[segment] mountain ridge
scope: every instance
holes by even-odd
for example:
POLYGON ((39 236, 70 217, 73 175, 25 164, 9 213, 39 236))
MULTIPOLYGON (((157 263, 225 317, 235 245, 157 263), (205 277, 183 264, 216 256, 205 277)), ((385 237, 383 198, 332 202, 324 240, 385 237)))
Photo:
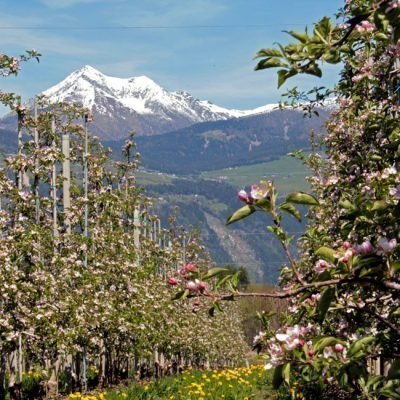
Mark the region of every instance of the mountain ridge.
POLYGON ((224 108, 205 100, 199 100, 184 90, 168 91, 146 76, 140 76, 128 78, 119 78, 106 75, 91 66, 87 65, 70 74, 59 83, 41 93, 48 97, 51 102, 66 101, 80 104, 91 109, 95 115, 94 124, 103 139, 111 140, 120 139, 133 130, 140 136, 160 134, 190 126, 197 123, 231 119, 269 112, 279 106, 275 104, 269 104, 249 110, 240 110, 224 108))

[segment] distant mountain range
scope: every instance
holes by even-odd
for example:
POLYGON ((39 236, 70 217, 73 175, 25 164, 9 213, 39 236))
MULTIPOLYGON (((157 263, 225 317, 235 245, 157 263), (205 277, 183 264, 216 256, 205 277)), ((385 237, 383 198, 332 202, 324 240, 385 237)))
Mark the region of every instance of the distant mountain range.
POLYGON ((109 140, 115 140, 126 136, 130 131, 135 131, 139 135, 153 135, 175 130, 197 123, 241 117, 269 111, 275 105, 269 105, 251 110, 240 110, 228 109, 218 106, 207 101, 197 99, 185 91, 176 91, 170 92, 163 88, 146 76, 141 76, 124 79, 105 75, 91 66, 87 65, 67 76, 63 81, 43 92, 52 102, 63 101, 81 104, 91 109, 94 114, 94 129, 101 138, 109 140))
MULTIPOLYGON (((186 128, 156 136, 140 136, 136 138, 137 148, 141 155, 141 164, 146 168, 180 175, 191 174, 197 174, 203 171, 254 164, 274 160, 292 151, 310 148, 310 131, 314 130, 317 134, 325 131, 323 125, 329 114, 329 110, 319 110, 320 118, 304 118, 303 113, 297 110, 289 109, 287 110, 275 110, 265 113, 234 119, 196 124, 186 128)), ((114 154, 119 154, 123 140, 103 143, 113 149, 114 154)))

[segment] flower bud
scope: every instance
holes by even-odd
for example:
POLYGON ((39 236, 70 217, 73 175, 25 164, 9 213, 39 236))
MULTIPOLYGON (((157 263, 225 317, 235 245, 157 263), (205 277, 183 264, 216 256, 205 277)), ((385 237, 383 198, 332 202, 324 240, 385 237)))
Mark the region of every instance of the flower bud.
POLYGON ((202 281, 198 284, 198 288, 200 292, 204 292, 204 291, 206 288, 206 283, 203 281, 202 281))
POLYGON ((192 281, 188 281, 185 286, 186 289, 190 291, 196 291, 198 290, 198 286, 196 282, 192 281))
POLYGON ((248 193, 244 190, 240 190, 238 193, 238 196, 239 200, 240 200, 247 203, 250 201, 248 193))
POLYGON ((174 277, 170 277, 168 280, 168 284, 174 286, 178 284, 177 278, 176 280, 174 277))
POLYGON ((341 344, 336 344, 335 346, 335 350, 338 352, 343 352, 344 348, 345 347, 341 344))

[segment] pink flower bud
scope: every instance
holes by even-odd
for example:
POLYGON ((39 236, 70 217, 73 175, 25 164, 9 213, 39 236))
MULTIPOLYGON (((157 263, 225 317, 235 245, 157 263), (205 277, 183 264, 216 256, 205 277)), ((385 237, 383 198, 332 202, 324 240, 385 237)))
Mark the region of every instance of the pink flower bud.
POLYGON ((315 351, 313 350, 309 350, 308 352, 308 356, 311 357, 315 354, 315 351))
POLYGON ((193 281, 188 281, 185 286, 186 289, 190 291, 197 291, 198 289, 198 284, 193 281))
POLYGON ((184 268, 185 271, 194 271, 198 268, 193 264, 187 264, 184 268))
POLYGON ((343 248, 346 250, 350 248, 351 246, 350 242, 346 241, 343 243, 343 248))
POLYGON ((203 292, 206 288, 206 283, 202 281, 198 284, 198 288, 200 292, 203 292))
POLYGON ((178 282, 174 277, 170 277, 168 280, 168 284, 174 286, 178 284, 178 282))
POLYGON ((341 344, 336 344, 335 346, 335 350, 338 352, 343 352, 344 348, 345 347, 341 344))
POLYGON ((245 190, 241 190, 238 192, 238 196, 239 200, 240 200, 244 202, 249 203, 250 201, 250 199, 248 194, 245 190))
POLYGON ((197 301, 194 301, 193 305, 196 306, 200 306, 201 304, 201 302, 199 300, 195 300, 197 301))

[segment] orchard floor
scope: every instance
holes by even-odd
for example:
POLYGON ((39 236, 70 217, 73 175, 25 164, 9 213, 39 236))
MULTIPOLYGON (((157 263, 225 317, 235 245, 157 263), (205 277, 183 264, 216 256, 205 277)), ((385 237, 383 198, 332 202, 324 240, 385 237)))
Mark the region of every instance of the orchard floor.
POLYGON ((75 393, 68 396, 66 400, 120 400, 124 399, 135 400, 227 400, 247 400, 276 399, 270 386, 271 378, 265 371, 262 365, 256 366, 219 370, 202 371, 188 370, 178 376, 165 378, 141 384, 134 384, 128 387, 117 390, 113 390, 95 394, 85 394, 75 393))

